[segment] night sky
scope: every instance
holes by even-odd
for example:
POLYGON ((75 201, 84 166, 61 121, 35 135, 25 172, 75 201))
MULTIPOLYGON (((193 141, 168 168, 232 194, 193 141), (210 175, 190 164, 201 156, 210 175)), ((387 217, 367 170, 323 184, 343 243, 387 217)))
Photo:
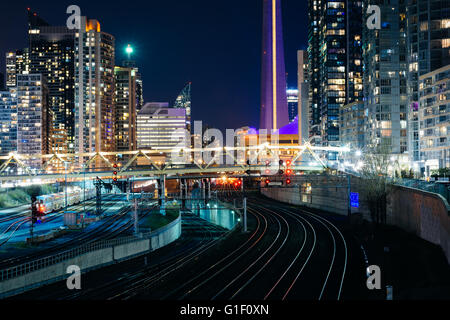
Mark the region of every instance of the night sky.
MULTIPOLYGON (((143 77, 145 101, 166 101, 172 103, 185 84, 192 80, 192 105, 193 119, 198 120, 220 129, 241 127, 245 125, 258 126, 259 120, 261 47, 262 37, 262 0, 189 0, 105 1, 101 0, 79 1, 32 1, 14 0, 0 2, 0 71, 5 74, 5 51, 20 49, 27 46, 27 31, 26 8, 29 7, 52 25, 65 25, 67 17, 66 8, 73 3, 80 6, 82 15, 99 20, 102 30, 116 36, 116 66, 126 57, 124 49, 129 42, 135 49, 134 59, 139 67, 143 77)), ((307 47, 307 0, 283 0, 283 12, 286 64, 288 75, 288 87, 296 86, 297 76, 296 51, 307 47)))

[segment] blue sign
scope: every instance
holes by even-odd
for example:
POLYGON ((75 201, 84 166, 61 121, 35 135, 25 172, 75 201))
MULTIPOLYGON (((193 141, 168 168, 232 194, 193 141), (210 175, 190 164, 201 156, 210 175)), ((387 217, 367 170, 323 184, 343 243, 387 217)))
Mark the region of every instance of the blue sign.
POLYGON ((359 193, 353 193, 353 191, 350 195, 350 199, 351 207, 354 208, 359 208, 359 193))

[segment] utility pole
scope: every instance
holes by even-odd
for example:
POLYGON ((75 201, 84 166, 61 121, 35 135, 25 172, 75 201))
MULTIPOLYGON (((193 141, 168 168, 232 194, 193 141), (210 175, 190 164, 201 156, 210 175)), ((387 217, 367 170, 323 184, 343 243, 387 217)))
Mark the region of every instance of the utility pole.
POLYGON ((64 210, 66 213, 68 204, 67 187, 67 172, 68 162, 66 161, 64 162, 65 170, 65 210, 64 210))
POLYGON ((83 184, 83 191, 84 195, 83 200, 83 213, 84 211, 82 223, 82 228, 84 228, 84 218, 86 214, 86 178, 85 173, 86 175, 86 171, 83 165, 83 177, 84 175, 83 184))
POLYGON ((36 219, 37 215, 36 198, 36 196, 32 195, 31 198, 31 209, 30 234, 30 239, 31 243, 33 243, 34 235, 34 223, 36 219))
POLYGON ((134 225, 135 235, 139 234, 138 233, 138 203, 136 198, 134 198, 134 225))
POLYGON ((97 216, 101 215, 102 211, 101 208, 101 194, 102 180, 98 177, 97 176, 94 184, 96 188, 96 212, 97 216))
POLYGON ((159 186, 158 191, 161 191, 159 192, 160 204, 160 212, 162 215, 166 215, 165 206, 165 175, 161 175, 158 181, 159 181, 159 186))
POLYGON ((243 232, 247 233, 247 199, 248 198, 244 197, 243 202, 243 232))
POLYGON ((350 174, 347 174, 347 183, 348 205, 348 218, 350 221, 351 213, 351 178, 350 174))

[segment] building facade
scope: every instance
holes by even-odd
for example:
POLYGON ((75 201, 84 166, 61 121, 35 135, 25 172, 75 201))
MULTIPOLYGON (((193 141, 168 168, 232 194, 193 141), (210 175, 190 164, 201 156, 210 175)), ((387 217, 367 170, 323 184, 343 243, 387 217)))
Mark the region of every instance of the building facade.
POLYGON ((406 15, 408 23, 407 42, 407 58, 409 66, 408 75, 408 94, 409 98, 408 109, 409 145, 410 160, 417 163, 420 159, 420 153, 419 120, 419 78, 423 75, 450 64, 450 13, 448 0, 407 0, 406 15))
POLYGON ((340 139, 341 145, 345 146, 349 146, 353 150, 360 150, 364 148, 365 144, 365 132, 364 128, 365 122, 364 104, 361 100, 347 105, 340 107, 340 139))
POLYGON ((136 132, 137 100, 136 96, 137 92, 136 88, 137 86, 137 74, 135 69, 115 66, 114 70, 115 82, 115 115, 114 119, 115 146, 115 151, 131 151, 136 150, 137 146, 136 137, 136 132))
POLYGON ((65 26, 50 26, 41 19, 36 23, 34 15, 29 18, 29 28, 28 32, 29 40, 29 67, 30 73, 41 74, 46 77, 49 94, 49 105, 54 114, 53 127, 58 136, 56 149, 61 149, 61 142, 59 138, 65 137, 68 140, 63 143, 65 151, 74 152, 75 126, 75 119, 74 115, 75 103, 75 40, 76 30, 70 30, 65 26))
MULTIPOLYGON (((33 155, 49 154, 50 144, 52 117, 52 113, 48 105, 48 91, 44 77, 40 74, 19 74, 17 77, 17 150, 18 154, 33 155)), ((37 159, 28 161, 28 165, 38 168, 42 160, 37 159)))
POLYGON ((423 160, 426 175, 430 175, 431 170, 443 168, 450 168, 450 64, 431 72, 420 76, 419 81, 419 108, 418 115, 420 127, 419 135, 420 147, 420 160, 423 160))
POLYGON ((17 86, 16 77, 17 74, 24 74, 22 73, 28 74, 30 69, 29 70, 30 65, 29 56, 29 50, 27 47, 26 49, 14 51, 15 52, 6 52, 6 87, 8 88, 17 86))
MULTIPOLYGON (((310 105, 309 74, 308 57, 307 51, 303 50, 299 50, 297 53, 298 77, 298 123, 299 127, 298 131, 299 135, 299 140, 300 144, 310 139, 310 127, 312 123, 311 119, 313 118, 312 109, 310 105)), ((314 138, 312 136, 313 143, 315 143, 314 138)))
POLYGON ((115 146, 114 137, 114 95, 115 91, 114 84, 114 78, 115 40, 113 36, 107 33, 101 31, 100 23, 96 20, 87 20, 86 17, 81 17, 81 28, 78 33, 76 38, 75 57, 75 151, 79 153, 109 151, 114 151, 115 146))
POLYGON ((186 111, 186 121, 187 129, 190 133, 191 131, 191 82, 189 82, 183 89, 177 97, 175 101, 174 106, 176 108, 184 108, 186 111))
MULTIPOLYGON (((152 149, 156 150, 169 151, 176 146, 179 146, 182 139, 186 140, 186 132, 187 128, 186 123, 186 110, 182 108, 174 108, 168 107, 168 103, 146 103, 142 109, 138 112, 137 119, 137 144, 139 150, 145 150, 152 149)), ((185 147, 189 147, 189 141, 186 141, 185 147)))
POLYGON ((286 93, 287 97, 288 105, 289 123, 290 122, 294 121, 298 114, 298 104, 299 100, 298 96, 299 92, 298 89, 287 89, 286 93))
POLYGON ((11 152, 17 152, 17 93, 15 88, 12 88, 7 91, 1 91, 0 94, 0 155, 7 155, 11 152))
POLYGON ((342 1, 308 0, 309 17, 308 32, 308 57, 310 68, 310 88, 311 121, 310 136, 321 135, 321 144, 325 146, 339 146, 339 108, 343 105, 363 100, 362 71, 362 2, 349 0, 342 1))
MULTIPOLYGON (((382 144, 389 147, 392 154, 404 154, 408 151, 407 120, 407 106, 408 102, 407 87, 406 35, 405 1, 400 0, 393 0, 388 3, 376 2, 381 10, 381 29, 370 29, 364 24, 363 44, 364 42, 364 98, 366 122, 366 145, 373 146, 382 144)), ((365 7, 370 3, 366 0, 365 7)), ((364 17, 368 19, 367 12, 364 17)))

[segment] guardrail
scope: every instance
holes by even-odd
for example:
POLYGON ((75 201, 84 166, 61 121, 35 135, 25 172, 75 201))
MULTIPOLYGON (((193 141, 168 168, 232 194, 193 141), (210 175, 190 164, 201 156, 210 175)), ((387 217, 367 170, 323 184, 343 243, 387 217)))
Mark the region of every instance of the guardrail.
POLYGON ((397 185, 404 186, 417 189, 424 191, 440 194, 443 197, 449 202, 450 202, 450 186, 443 183, 430 182, 421 180, 411 179, 401 179, 403 180, 396 181, 395 184, 397 185))
POLYGON ((167 225, 151 232, 142 234, 139 236, 131 236, 108 240, 103 240, 64 251, 57 254, 41 258, 12 267, 0 271, 0 282, 21 276, 26 274, 76 257, 87 253, 116 246, 130 243, 140 241, 144 239, 150 239, 171 228, 179 222, 181 218, 181 214, 179 217, 167 225))

